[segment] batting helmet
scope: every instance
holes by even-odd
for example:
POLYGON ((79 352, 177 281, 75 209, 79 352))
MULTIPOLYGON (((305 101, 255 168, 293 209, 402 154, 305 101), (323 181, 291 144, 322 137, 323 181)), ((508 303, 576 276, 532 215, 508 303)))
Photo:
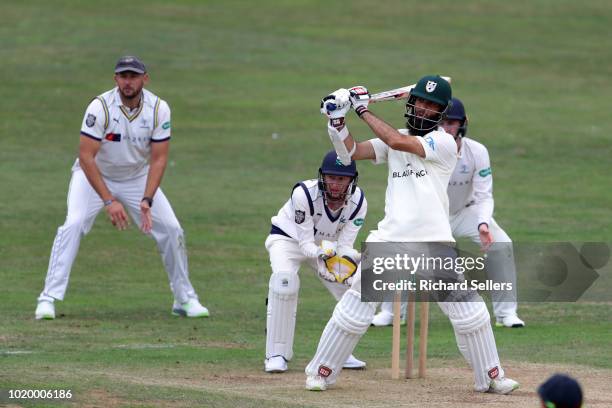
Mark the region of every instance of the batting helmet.
POLYGON ((324 157, 318 172, 319 189, 328 196, 329 194, 326 183, 323 176, 326 175, 335 175, 352 177, 352 180, 344 194, 344 199, 347 200, 356 190, 358 178, 358 174, 356 164, 353 159, 350 164, 345 166, 338 157, 336 152, 333 150, 327 153, 324 157))
POLYGON ((437 75, 429 75, 420 79, 410 93, 410 96, 406 104, 406 114, 404 115, 407 119, 407 126, 411 131, 411 133, 421 136, 436 128, 446 113, 451 104, 452 90, 449 82, 437 75), (426 110, 421 114, 417 114, 415 107, 417 97, 438 104, 441 108, 437 111, 426 110))
POLYGON ((452 98, 452 104, 446 115, 446 119, 455 120, 459 120, 460 124, 457 135, 458 137, 462 137, 467 134, 467 130, 468 120, 463 103, 457 98, 452 98))

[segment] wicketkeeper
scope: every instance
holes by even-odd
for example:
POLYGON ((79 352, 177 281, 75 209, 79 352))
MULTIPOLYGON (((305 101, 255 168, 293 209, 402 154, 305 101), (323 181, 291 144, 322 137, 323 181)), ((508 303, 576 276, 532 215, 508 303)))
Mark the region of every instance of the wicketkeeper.
MULTIPOLYGON (((269 253, 272 272, 269 283, 267 306, 266 352, 265 372, 278 373, 287 371, 287 362, 293 357, 293 344, 300 279, 297 271, 304 262, 317 273, 321 281, 337 300, 350 287, 361 254, 352 247, 366 216, 367 204, 363 191, 357 186, 358 176, 355 161, 343 166, 335 152, 331 151, 325 155, 317 178, 299 182, 292 189, 291 197, 272 219, 272 227, 264 245, 269 253)), ((366 363, 350 355, 343 362, 343 367, 357 369, 365 367, 366 363)))

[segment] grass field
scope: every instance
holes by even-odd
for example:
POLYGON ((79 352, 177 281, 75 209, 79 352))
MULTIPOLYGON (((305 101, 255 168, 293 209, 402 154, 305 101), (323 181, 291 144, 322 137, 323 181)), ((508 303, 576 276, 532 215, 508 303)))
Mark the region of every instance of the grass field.
MULTIPOLYGON (((528 326, 523 330, 495 330, 500 354, 509 374, 524 385, 515 395, 503 398, 471 393, 470 375, 460 359, 449 322, 433 306, 430 333, 431 379, 400 384, 389 381, 390 329, 369 330, 358 346, 355 354, 368 362, 369 370, 342 376, 337 390, 322 394, 303 391, 303 372, 335 303, 311 273, 302 274, 294 359, 286 376, 263 375, 265 300, 270 271, 264 244, 272 216, 284 202, 294 182, 314 176, 329 143, 317 104, 322 96, 339 87, 364 83, 373 92, 405 85, 430 72, 453 76, 453 93, 465 102, 470 120, 470 135, 490 147, 495 180, 496 218, 514 241, 612 241, 612 191, 610 182, 612 147, 609 94, 612 89, 612 5, 605 1, 429 2, 403 1, 373 2, 266 1, 138 2, 3 1, 0 7, 0 75, 2 79, 0 177, 0 389, 73 389, 75 406, 210 406, 214 407, 349 406, 537 406, 536 386, 557 369, 572 372, 584 382, 589 407, 612 407, 612 304, 528 304, 519 309, 528 326), (186 232, 192 281, 212 316, 196 321, 170 317, 172 298, 155 244, 133 228, 120 234, 101 215, 80 248, 65 301, 57 304, 58 320, 38 322, 33 317, 56 228, 64 222, 70 168, 77 152, 79 128, 85 106, 92 97, 112 87, 112 67, 120 54, 137 53, 149 66, 151 89, 169 102, 173 111, 171 161, 162 184, 186 232)), ((383 216, 386 167, 360 163, 360 183, 368 195, 369 213, 360 240, 383 216)), ((403 126, 403 104, 390 102, 372 109, 395 126, 403 126)), ((358 139, 370 137, 365 127, 352 116, 348 123, 358 139)), ((22 401, 23 406, 41 406, 36 401, 22 401)))

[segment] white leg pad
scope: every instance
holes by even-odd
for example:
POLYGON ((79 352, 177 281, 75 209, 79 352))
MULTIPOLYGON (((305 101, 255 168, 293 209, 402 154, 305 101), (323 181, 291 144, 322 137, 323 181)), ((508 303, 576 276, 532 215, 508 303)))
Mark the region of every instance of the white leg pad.
POLYGON ((474 371, 475 391, 487 391, 493 378, 504 378, 504 373, 500 363, 495 341, 490 321, 490 314, 481 298, 480 301, 466 302, 455 302, 439 303, 448 316, 454 328, 459 348, 465 358, 469 360, 474 371))
POLYGON ((305 372, 309 376, 321 375, 329 385, 335 383, 344 363, 352 352, 362 336, 367 330, 370 325, 374 315, 376 304, 372 303, 361 303, 361 293, 353 289, 349 289, 335 307, 333 314, 326 326, 321 337, 315 356, 306 368, 305 372))
POLYGON ((298 293, 300 284, 299 277, 296 273, 280 272, 282 273, 273 273, 270 278, 269 286, 267 310, 266 345, 266 358, 270 358, 276 356, 281 356, 288 361, 293 357, 293 342, 295 329, 298 298, 298 293))

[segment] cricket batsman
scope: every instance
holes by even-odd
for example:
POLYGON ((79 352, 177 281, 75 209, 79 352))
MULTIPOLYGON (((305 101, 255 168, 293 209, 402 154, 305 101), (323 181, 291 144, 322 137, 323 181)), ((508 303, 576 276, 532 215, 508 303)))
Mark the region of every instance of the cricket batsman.
MULTIPOLYGON (((371 160, 377 164, 388 163, 388 181, 385 199, 385 216, 376 229, 370 232, 366 242, 390 243, 397 242, 410 244, 454 242, 450 225, 448 198, 446 190, 457 161, 457 146, 452 135, 437 127, 451 108, 451 85, 439 76, 429 75, 420 79, 412 90, 406 104, 407 129, 395 129, 368 110, 369 92, 362 86, 338 90, 322 99, 321 111, 328 116, 328 131, 340 159, 371 160), (377 137, 363 142, 355 142, 345 123, 345 117, 351 107, 377 137)), ((470 361, 474 377, 474 389, 479 392, 507 394, 518 388, 518 383, 506 377, 500 362, 487 308, 479 294, 472 290, 457 290, 450 293, 452 301, 440 300, 438 304, 451 323, 457 338, 467 345, 467 357, 470 361)), ((361 268, 358 269, 350 289, 342 296, 322 334, 316 353, 306 368, 306 389, 322 392, 335 383, 342 369, 342 364, 350 354, 372 322, 377 303, 361 302, 361 268)))
MULTIPOLYGON (((510 283, 516 289, 516 271, 512 243, 511 239, 493 218, 494 203, 493 194, 493 179, 488 150, 484 145, 471 138, 465 137, 467 133, 468 120, 463 103, 458 98, 453 98, 451 107, 441 125, 444 130, 455 138, 459 153, 458 161, 451 176, 447 190, 449 198, 451 232, 455 238, 467 238, 479 245, 487 255, 486 264, 487 277, 493 281, 510 283)), ((500 327, 517 328, 524 327, 525 323, 517 316, 517 303, 516 290, 515 291, 492 291, 493 312, 496 319, 496 326, 500 327)), ((386 326, 392 324, 393 317, 392 302, 384 302, 381 307, 381 312, 376 315, 372 323, 375 326, 386 326)), ((402 303, 402 310, 404 314, 406 303, 402 303)))

